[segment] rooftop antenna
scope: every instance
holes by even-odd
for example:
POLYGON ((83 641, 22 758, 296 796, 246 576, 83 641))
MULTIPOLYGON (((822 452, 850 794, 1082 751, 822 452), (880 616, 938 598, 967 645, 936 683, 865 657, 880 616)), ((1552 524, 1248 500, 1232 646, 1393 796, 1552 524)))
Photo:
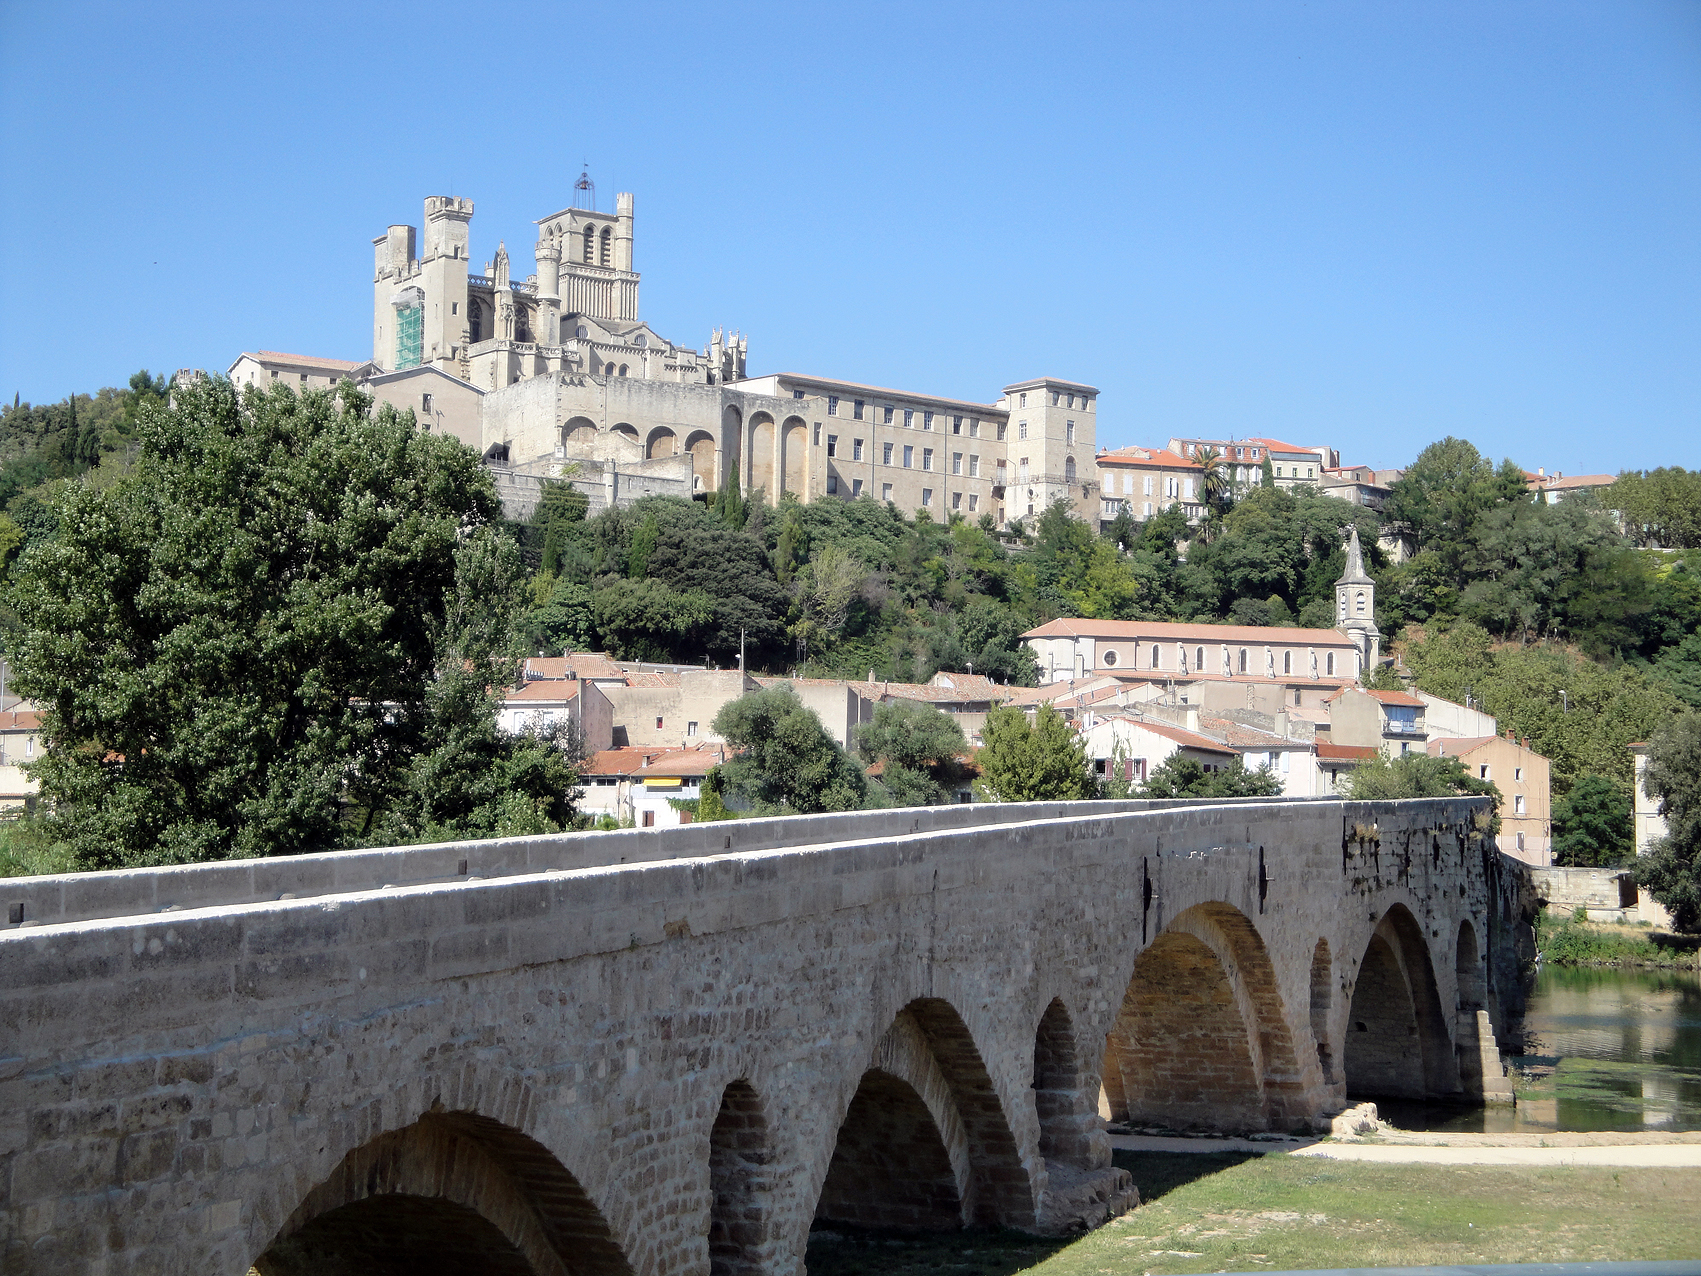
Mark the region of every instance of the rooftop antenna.
POLYGON ((588 198, 589 202, 586 206, 590 211, 596 211, 596 202, 595 185, 588 175, 588 159, 584 164, 581 174, 574 185, 573 208, 581 207, 580 198, 588 198))

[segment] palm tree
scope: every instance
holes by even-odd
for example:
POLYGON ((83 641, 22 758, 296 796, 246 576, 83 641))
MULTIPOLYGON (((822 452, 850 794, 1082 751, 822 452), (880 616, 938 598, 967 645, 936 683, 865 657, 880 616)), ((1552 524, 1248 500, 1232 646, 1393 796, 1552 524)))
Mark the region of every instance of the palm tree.
POLYGON ((1195 459, 1202 469, 1202 494, 1207 505, 1220 508, 1228 505, 1232 501, 1233 481, 1227 457, 1215 447, 1206 447, 1199 451, 1195 459))

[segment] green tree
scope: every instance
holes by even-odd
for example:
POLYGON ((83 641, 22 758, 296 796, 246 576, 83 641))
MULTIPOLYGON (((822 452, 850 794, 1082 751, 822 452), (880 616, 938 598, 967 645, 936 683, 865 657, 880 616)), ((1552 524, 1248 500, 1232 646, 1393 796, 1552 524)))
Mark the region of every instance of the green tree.
MULTIPOLYGON (((418 811, 416 770, 454 737, 453 723, 494 729, 488 677, 469 670, 501 668, 519 588, 518 554, 495 526, 500 504, 476 454, 452 439, 430 434, 345 387, 340 409, 327 393, 250 392, 240 401, 228 381, 212 380, 177 387, 175 406, 143 413, 135 468, 112 487, 69 487, 57 536, 30 546, 17 566, 10 596, 23 628, 16 647, 17 691, 43 704, 47 754, 34 765, 57 835, 84 867, 109 867, 312 850, 347 844, 418 811)), ((518 794, 560 816, 571 776, 567 765, 518 794)), ((507 800, 438 798, 443 817, 469 829, 507 800)), ((485 733, 484 754, 512 760, 525 743, 485 733)))
POLYGON ((1247 770, 1242 759, 1237 756, 1227 765, 1210 772, 1197 760, 1177 751, 1154 769, 1140 791, 1141 797, 1170 799, 1187 798, 1279 797, 1284 790, 1280 778, 1267 765, 1256 771, 1247 770))
POLYGON ((1625 786, 1604 776, 1583 775, 1553 807, 1554 857, 1556 864, 1568 867, 1600 867, 1622 864, 1632 851, 1632 802, 1625 786))
POLYGON ((746 804, 754 813, 811 813, 861 809, 867 801, 867 779, 862 769, 828 734, 817 716, 785 685, 742 696, 724 705, 713 720, 713 730, 740 752, 718 768, 721 793, 746 804))
POLYGON ((1098 796, 1098 787, 1087 760, 1085 743, 1050 705, 1041 706, 1031 727, 1021 709, 996 708, 989 715, 982 733, 985 743, 974 759, 982 772, 975 788, 988 800, 1006 802, 1091 799, 1098 796))
POLYGON ((864 762, 882 766, 878 782, 897 806, 936 805, 951 802, 950 789, 963 775, 958 758, 967 752, 967 744, 959 723, 933 706, 919 701, 900 700, 876 705, 872 720, 856 729, 855 749, 864 762))
POLYGON ((711 598, 697 590, 679 592, 654 579, 613 579, 592 593, 589 600, 597 631, 617 658, 668 662, 689 663, 700 648, 699 634, 711 624, 715 613, 711 598))
POLYGON ((1389 800, 1459 796, 1491 796, 1498 807, 1500 794, 1493 782, 1477 779, 1457 757, 1435 757, 1426 753, 1408 752, 1395 757, 1379 754, 1360 763, 1351 772, 1348 794, 1353 800, 1389 800))
POLYGON ((1674 548, 1701 548, 1701 470, 1687 471, 1679 466, 1648 471, 1626 471, 1604 492, 1603 504, 1621 515, 1629 534, 1638 544, 1674 548))
POLYGON ((1648 793, 1658 800, 1669 831, 1636 860, 1636 878, 1671 914, 1678 929, 1689 931, 1701 928, 1701 714, 1687 712, 1675 718, 1648 740, 1645 782, 1648 793))

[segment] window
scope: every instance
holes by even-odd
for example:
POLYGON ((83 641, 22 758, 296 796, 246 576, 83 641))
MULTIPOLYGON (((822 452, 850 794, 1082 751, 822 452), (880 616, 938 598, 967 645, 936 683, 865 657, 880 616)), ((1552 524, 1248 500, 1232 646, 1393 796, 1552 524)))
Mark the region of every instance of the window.
POLYGON ((1284 651, 1283 656, 1283 671, 1284 675, 1291 674, 1292 670, 1292 651, 1284 651))
POLYGON ((863 488, 863 480, 859 478, 852 481, 852 497, 861 497, 863 488))
POLYGON ((422 393, 421 399, 422 401, 422 411, 426 414, 431 414, 433 411, 433 396, 430 392, 422 393))
POLYGON ((1523 781, 1523 767, 1514 767, 1514 782, 1519 783, 1523 781))
POLYGON ((952 493, 952 509, 957 510, 961 508, 962 500, 962 493, 960 491, 952 493))
POLYGON ((853 420, 861 420, 864 418, 864 401, 859 399, 853 402, 853 420))
POLYGON ((1364 591, 1357 591, 1355 598, 1355 608, 1356 614, 1362 616, 1365 612, 1365 607, 1366 597, 1364 591))
POLYGON ((837 415, 839 400, 837 396, 828 396, 827 414, 832 417, 837 415))
POLYGON ((832 495, 838 493, 838 477, 834 474, 828 474, 826 482, 826 489, 828 494, 832 495))
POLYGON ((1070 483, 1075 482, 1077 477, 1077 471, 1075 459, 1072 457, 1067 457, 1065 461, 1064 472, 1065 482, 1070 483))
POLYGON ((1154 489, 1154 480, 1152 475, 1148 474, 1143 476, 1143 495, 1148 496, 1153 495, 1154 489))
POLYGON ((654 827, 656 823, 656 812, 653 810, 645 810, 642 816, 642 827, 654 827))
POLYGON ((863 441, 860 437, 853 440, 853 446, 852 459, 860 462, 863 458, 863 441))
POLYGON ((889 466, 893 464, 894 445, 890 443, 883 444, 883 461, 882 463, 889 466))
POLYGON ((892 501, 892 484, 888 483, 882 483, 882 495, 881 499, 886 502, 892 501))
POLYGON ((1525 834, 1519 831, 1516 835, 1517 850, 1521 852, 1525 850, 1525 834))
POLYGON ((903 424, 905 428, 913 428, 914 416, 914 411, 906 408, 903 412, 903 424))
POLYGON ((972 513, 978 509, 978 495, 971 493, 969 497, 969 509, 972 513))
POLYGON ((1007 432, 1007 422, 1001 422, 997 423, 996 438, 999 441, 1005 441, 1007 432))
POLYGON ((905 445, 902 450, 902 464, 904 468, 913 468, 914 447, 910 445, 905 445))
POLYGON ((1152 502, 1148 501, 1144 503, 1144 515, 1148 518, 1152 517, 1154 512, 1152 502))
POLYGON ((970 437, 979 437, 979 428, 980 422, 976 419, 971 418, 969 424, 969 433, 970 437))
POLYGON ((698 733, 698 721, 688 721, 686 733, 687 737, 695 737, 698 733))
POLYGON ((1029 477, 1029 459, 1025 457, 1019 459, 1018 468, 1019 482, 1026 483, 1029 477))
POLYGON ((1282 477, 1282 471, 1281 466, 1278 465, 1273 467, 1273 473, 1275 477, 1282 477))
POLYGON ((25 739, 25 751, 26 757, 33 757, 34 751, 35 739, 32 735, 25 739))
POLYGON ((1154 644, 1151 648, 1151 655, 1150 668, 1157 669, 1161 667, 1161 655, 1159 646, 1154 644))
POLYGON ((815 423, 813 437, 815 446, 821 446, 822 428, 820 423, 815 423))
MULTIPOLYGON (((1301 706, 1301 694, 1300 690, 1296 688, 1293 693, 1294 697, 1293 702, 1295 707, 1301 706)), ((1406 752, 1406 746, 1402 744, 1402 752, 1406 752)))
POLYGON ((1487 781, 1490 777, 1490 768, 1488 764, 1481 764, 1479 767, 1479 779, 1487 781))
POLYGON ((922 491, 922 506, 927 507, 931 507, 933 500, 933 489, 925 487, 922 491))
POLYGON ((952 433, 959 436, 962 432, 963 418, 959 415, 954 415, 952 419, 952 433))
POLYGON ((612 260, 612 230, 606 227, 602 231, 600 237, 600 265, 605 268, 610 267, 612 260))
POLYGON ((894 408, 886 405, 883 409, 883 423, 892 424, 894 417, 894 408))
POLYGON ((1238 663, 1238 672, 1242 674, 1246 674, 1248 667, 1248 653, 1247 649, 1243 648, 1239 650, 1238 663))
POLYGON ((1074 445, 1076 440, 1075 427, 1075 423, 1071 420, 1066 422, 1066 444, 1070 446, 1074 445))
POLYGON ((1019 407, 1024 408, 1027 406, 1027 394, 1024 392, 1019 395, 1019 407))
POLYGON ((1060 403, 1061 397, 1059 392, 1052 392, 1051 399, 1053 406, 1057 406, 1060 403))
POLYGON ((980 460, 979 456, 975 454, 971 454, 969 458, 969 476, 974 477, 979 477, 979 464, 980 460))
POLYGON ((307 373, 303 373, 299 375, 300 384, 306 385, 309 379, 307 373))
POLYGON ((663 717, 659 716, 656 719, 656 729, 661 730, 664 725, 664 721, 663 717))
POLYGON ((1525 815, 1525 797, 1517 794, 1514 798, 1514 815, 1525 815))
POLYGON ((951 474, 960 476, 963 472, 963 454, 955 451, 952 455, 952 465, 951 474))
POLYGON ((1331 677, 1335 675, 1335 653, 1331 652, 1326 654, 1326 674, 1331 677))
POLYGON ((933 467, 933 463, 934 449, 930 448, 923 449, 922 468, 925 471, 931 471, 933 467))
POLYGON ((588 224, 583 231, 583 260, 585 264, 594 264, 595 252, 595 228, 588 224))
POLYGON ((1108 667, 1114 667, 1117 662, 1117 653, 1113 650, 1108 650, 1103 653, 1102 663, 1108 667))
POLYGON ((1018 423, 1018 438, 1024 440, 1028 438, 1028 424, 1025 420, 1018 423))
POLYGON ((792 396, 795 400, 801 400, 805 398, 805 392, 800 389, 793 389, 792 396))
POLYGON ((933 429, 934 418, 935 414, 931 411, 927 411, 923 413, 923 429, 929 431, 933 429))
POLYGON ((1206 658, 1205 653, 1205 648, 1201 646, 1196 649, 1195 666, 1195 672, 1200 672, 1204 670, 1206 658))
MULTIPOLYGON (((837 445, 838 436, 834 435, 828 435, 826 453, 828 457, 836 457, 837 453, 836 449, 837 445)), ((820 435, 820 426, 817 422, 816 431, 816 437, 818 442, 820 435)))

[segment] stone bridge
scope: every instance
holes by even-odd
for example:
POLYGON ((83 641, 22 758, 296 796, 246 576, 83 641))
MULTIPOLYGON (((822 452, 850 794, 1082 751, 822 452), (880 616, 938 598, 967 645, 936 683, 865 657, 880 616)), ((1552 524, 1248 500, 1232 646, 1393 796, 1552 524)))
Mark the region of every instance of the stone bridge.
POLYGON ((216 1276, 486 1271, 549 1276, 797 1276, 812 1222, 909 1229, 1001 1226, 1056 1233, 1094 1225, 1129 1204, 1128 1175, 1111 1167, 1103 1116, 1140 1125, 1248 1130, 1307 1128, 1355 1095, 1474 1096, 1504 1084, 1491 1034, 1510 907, 1481 798, 1369 804, 1330 801, 986 805, 745 821, 0 882, 0 1270, 216 1276))

